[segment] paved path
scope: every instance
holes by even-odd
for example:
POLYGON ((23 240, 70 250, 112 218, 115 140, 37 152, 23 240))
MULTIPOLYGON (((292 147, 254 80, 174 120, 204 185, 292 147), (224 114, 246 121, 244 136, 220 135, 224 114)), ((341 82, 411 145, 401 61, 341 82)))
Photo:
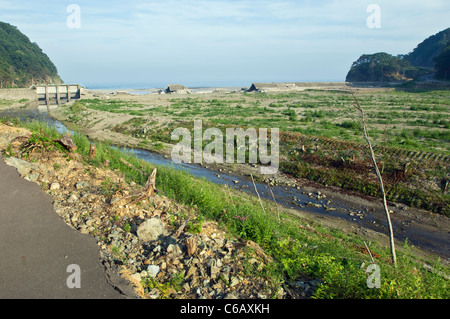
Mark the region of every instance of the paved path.
POLYGON ((52 200, 37 184, 22 179, 16 169, 5 164, 4 160, 0 156, 0 298, 38 299, 113 299, 130 297, 130 288, 117 275, 107 272, 101 264, 99 250, 95 240, 92 236, 82 234, 71 228, 54 212, 52 200), (67 284, 68 280, 72 284, 80 283, 80 288, 69 288, 67 284), (79 272, 68 267, 73 264, 79 265, 79 272), (115 281, 119 290, 114 288, 110 281, 115 281))

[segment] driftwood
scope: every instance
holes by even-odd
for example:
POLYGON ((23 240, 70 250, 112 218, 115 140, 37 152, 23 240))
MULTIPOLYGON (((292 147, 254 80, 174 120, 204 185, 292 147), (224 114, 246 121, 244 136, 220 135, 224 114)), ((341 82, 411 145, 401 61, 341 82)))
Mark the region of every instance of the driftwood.
POLYGON ((138 168, 133 165, 122 158, 120 158, 120 162, 124 164, 130 168, 136 170, 143 175, 144 175, 144 172, 138 168))
POLYGON ((115 203, 114 205, 125 205, 139 202, 146 199, 150 198, 155 193, 159 193, 160 191, 155 187, 156 183, 156 176, 157 170, 158 169, 154 168, 147 182, 144 187, 143 191, 136 195, 132 195, 125 197, 121 200, 115 203))
MULTIPOLYGON (((53 143, 57 143, 63 146, 67 151, 72 152, 73 152, 77 150, 77 146, 76 145, 73 141, 69 132, 66 133, 62 138, 58 139, 54 139, 52 138, 41 129, 40 132, 46 137, 53 143)), ((25 138, 29 140, 23 145, 22 154, 27 153, 31 154, 36 148, 40 148, 44 145, 38 141, 39 142, 31 142, 30 140, 30 136, 22 136, 13 140, 13 141, 10 143, 19 141, 25 138)))
POLYGON ((57 142, 67 149, 70 152, 74 152, 77 150, 77 146, 76 145, 73 141, 71 136, 69 132, 67 131, 65 135, 60 139, 52 140, 55 142, 57 142))
POLYGON ((189 221, 189 219, 187 220, 178 228, 176 232, 173 236, 174 238, 178 238, 181 234, 189 221))
POLYGON ((446 275, 445 273, 441 271, 437 271, 436 269, 429 265, 425 264, 423 264, 423 268, 428 271, 432 273, 436 274, 448 280, 450 280, 450 276, 446 275))
POLYGON ((186 240, 186 244, 187 248, 188 256, 192 256, 197 250, 197 246, 195 237, 191 237, 186 240))
POLYGON ((58 139, 53 139, 49 136, 41 129, 41 133, 43 134, 53 142, 59 143, 61 145, 67 150, 70 152, 74 152, 77 150, 77 146, 73 141, 70 133, 68 132, 70 131, 66 131, 66 133, 62 138, 58 139))
POLYGON ((263 259, 266 262, 272 262, 273 260, 273 258, 265 253, 263 249, 256 243, 250 240, 249 240, 245 242, 246 247, 247 247, 252 249, 256 255, 263 259))

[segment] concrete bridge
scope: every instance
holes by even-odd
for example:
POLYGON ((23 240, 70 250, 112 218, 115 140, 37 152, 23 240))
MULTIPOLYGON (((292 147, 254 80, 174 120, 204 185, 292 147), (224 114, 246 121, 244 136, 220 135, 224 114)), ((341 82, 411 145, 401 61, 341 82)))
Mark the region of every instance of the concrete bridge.
POLYGON ((77 84, 67 85, 38 85, 35 87, 37 96, 38 105, 48 105, 46 106, 55 105, 59 105, 67 103, 72 100, 76 100, 81 98, 81 86, 77 84))

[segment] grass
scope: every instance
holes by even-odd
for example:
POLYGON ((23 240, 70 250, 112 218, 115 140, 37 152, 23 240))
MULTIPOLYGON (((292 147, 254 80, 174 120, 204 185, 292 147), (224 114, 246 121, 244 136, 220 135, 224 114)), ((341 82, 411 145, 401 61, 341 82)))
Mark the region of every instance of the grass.
MULTIPOLYGON (((165 105, 143 105, 133 101, 127 102, 116 100, 108 100, 92 99, 79 101, 72 106, 73 113, 77 113, 81 110, 98 110, 112 113, 134 115, 139 117, 152 116, 157 116, 174 120, 206 119, 215 124, 282 128, 287 132, 312 132, 319 136, 339 136, 343 139, 359 142, 363 142, 362 137, 354 134, 346 135, 339 134, 339 128, 344 127, 348 121, 348 110, 351 105, 351 98, 344 92, 311 90, 305 92, 280 94, 259 93, 255 94, 243 94, 242 98, 219 96, 213 99, 200 97, 174 98, 169 99, 165 105), (317 120, 328 119, 329 123, 324 123, 317 120)), ((448 120, 450 109, 450 93, 446 91, 440 91, 416 93, 397 91, 369 93, 358 93, 358 98, 363 106, 367 107, 368 122, 380 129, 381 139, 393 146, 411 148, 411 145, 405 145, 400 138, 403 130, 422 129, 423 126, 436 128, 438 132, 425 134, 422 139, 417 142, 416 148, 443 151, 450 155, 450 149, 448 131, 449 124, 448 120), (399 129, 394 129, 391 124, 398 124, 399 129)))
MULTIPOLYGON (((167 167, 158 167, 157 188, 162 190, 169 197, 185 205, 196 207, 201 216, 189 226, 194 233, 205 218, 215 220, 230 232, 245 239, 256 241, 275 260, 256 272, 267 277, 274 284, 287 284, 306 277, 319 278, 320 282, 313 298, 449 298, 448 281, 438 274, 427 271, 422 267, 424 261, 414 255, 407 243, 401 245, 397 255, 399 268, 395 269, 390 263, 389 249, 376 243, 369 245, 375 260, 381 269, 381 287, 377 289, 369 289, 366 284, 367 275, 365 269, 371 262, 368 253, 363 251, 365 238, 332 229, 328 229, 291 215, 285 212, 281 212, 282 222, 278 223, 276 210, 272 202, 264 202, 265 210, 261 209, 260 203, 254 198, 205 180, 192 177, 188 172, 180 171, 167 167)), ((129 182, 133 181, 143 185, 155 165, 139 159, 130 153, 123 152, 105 143, 96 143, 97 156, 94 160, 88 158, 90 142, 85 136, 76 133, 73 138, 78 147, 77 152, 82 155, 86 164, 102 167, 105 160, 109 161, 109 169, 120 170, 129 182), (121 157, 143 172, 143 174, 120 162, 121 157)), ((183 278, 175 276, 173 282, 164 284, 148 279, 144 284, 149 289, 165 285, 163 291, 170 289, 179 289, 183 278)), ((54 138, 59 135, 56 130, 41 123, 34 122, 23 125, 35 132, 42 130, 54 138)), ((437 270, 448 274, 448 268, 441 265, 440 261, 425 261, 437 270)), ((113 187, 106 182, 105 190, 110 191, 113 187)))
MULTIPOLYGON (((229 127, 256 128, 279 128, 281 135, 280 155, 281 169, 286 173, 315 182, 341 187, 367 195, 378 197, 379 193, 374 191, 370 171, 370 164, 359 149, 366 143, 358 126, 352 119, 352 97, 345 91, 307 90, 303 92, 273 94, 265 93, 233 95, 204 96, 174 98, 170 97, 145 105, 132 101, 90 99, 79 101, 66 109, 69 121, 88 128, 98 122, 89 118, 90 112, 97 111, 134 116, 114 126, 110 130, 144 140, 139 147, 160 151, 165 147, 163 143, 174 144, 169 134, 175 129, 181 127, 192 130, 193 119, 203 119, 203 129, 218 128, 223 132, 229 127), (341 149, 352 149, 358 151, 357 162, 345 161, 339 165, 341 149), (315 157, 292 153, 306 146, 308 152, 315 150, 315 157)), ((386 167, 390 167, 385 176, 391 200, 450 216, 449 194, 439 188, 439 180, 449 179, 450 167, 447 162, 450 155, 450 91, 436 91, 424 92, 393 90, 358 92, 357 96, 366 113, 371 137, 376 149, 376 154, 386 167), (405 161, 411 161, 413 168, 411 175, 401 180, 395 179, 395 173, 405 161)))

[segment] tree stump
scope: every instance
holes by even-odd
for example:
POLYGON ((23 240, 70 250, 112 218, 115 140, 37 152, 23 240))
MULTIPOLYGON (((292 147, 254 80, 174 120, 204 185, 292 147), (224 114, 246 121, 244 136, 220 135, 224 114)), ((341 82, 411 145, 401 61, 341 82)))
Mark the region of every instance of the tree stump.
POLYGON ((65 135, 60 139, 55 140, 63 146, 70 152, 75 152, 77 149, 77 147, 73 141, 69 132, 67 131, 65 135))
POLYGON ((96 146, 91 144, 90 146, 89 153, 89 158, 91 159, 95 159, 96 157, 96 146))

